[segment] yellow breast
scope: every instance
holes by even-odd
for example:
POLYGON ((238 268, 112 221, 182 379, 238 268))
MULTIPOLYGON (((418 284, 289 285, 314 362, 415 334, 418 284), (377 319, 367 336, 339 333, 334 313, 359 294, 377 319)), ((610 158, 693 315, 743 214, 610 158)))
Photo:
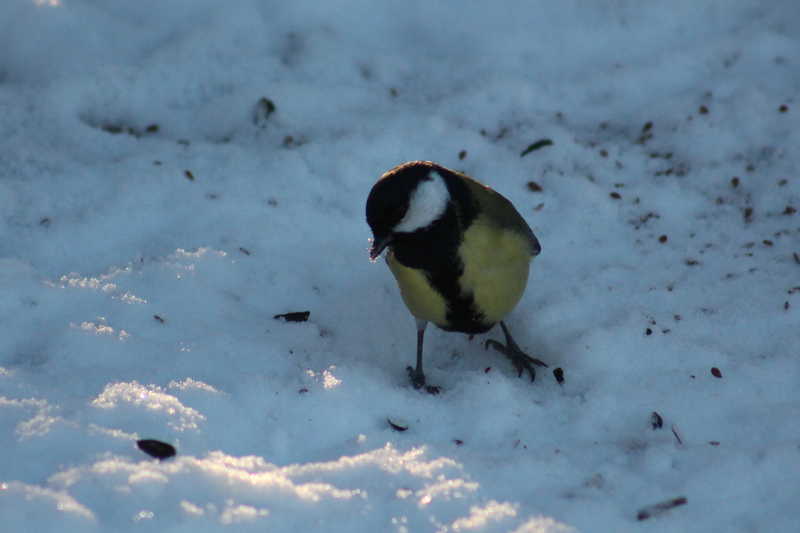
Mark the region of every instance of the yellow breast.
MULTIPOLYGON (((487 326, 503 319, 518 303, 526 287, 531 259, 530 244, 525 236, 513 231, 491 224, 480 215, 464 234, 459 253, 464 265, 464 270, 458 281, 463 296, 471 296, 475 303, 475 309, 484 316, 487 326)), ((417 318, 430 321, 446 329, 448 325, 447 317, 448 303, 440 293, 431 285, 423 272, 400 264, 391 251, 387 255, 387 263, 398 283, 404 302, 412 314, 417 318)))
POLYGON ((487 323, 494 323, 500 321, 516 306, 523 294, 527 284, 530 263, 532 259, 529 242, 525 236, 517 232, 491 224, 483 216, 479 216, 467 230, 459 250, 464 266, 464 271, 459 281, 463 293, 471 293, 478 309, 484 314, 487 323))
POLYGON ((391 250, 387 254, 386 258, 388 266, 396 279, 403 299, 410 312, 417 318, 429 321, 441 326, 446 325, 447 306, 445 300, 440 293, 433 288, 422 271, 404 266, 398 262, 391 250))

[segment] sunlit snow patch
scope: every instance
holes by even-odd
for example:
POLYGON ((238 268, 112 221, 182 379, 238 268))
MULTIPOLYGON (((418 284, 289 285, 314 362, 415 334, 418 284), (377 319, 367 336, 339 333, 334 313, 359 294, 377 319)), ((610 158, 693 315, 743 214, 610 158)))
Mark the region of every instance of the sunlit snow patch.
MULTIPOLYGON (((215 450, 202 458, 183 456, 169 462, 135 461, 127 457, 107 456, 93 464, 69 469, 52 476, 47 484, 50 493, 88 495, 84 504, 101 519, 104 509, 114 509, 135 519, 159 519, 159 512, 195 520, 220 524, 255 523, 279 527, 288 523, 307 529, 331 520, 336 521, 342 530, 384 531, 387 524, 394 523, 398 531, 414 531, 419 524, 435 524, 438 531, 474 531, 501 525, 508 531, 519 524, 517 504, 484 499, 480 493, 480 484, 467 478, 460 464, 447 457, 429 458, 422 446, 401 452, 389 443, 381 448, 329 461, 277 466, 258 456, 232 456, 215 450), (386 516, 387 504, 392 508, 392 515, 386 516)), ((530 521, 518 532, 557 531, 549 528, 536 529, 536 522, 530 521)))
POLYGON ((161 388, 155 385, 144 385, 134 382, 120 382, 107 385, 101 393, 90 404, 101 409, 113 409, 126 404, 132 406, 144 408, 151 411, 164 413, 170 417, 168 424, 171 428, 181 431, 198 428, 198 423, 205 421, 206 417, 194 409, 185 406, 174 396, 167 393, 161 388))
POLYGON ((48 507, 65 515, 83 520, 94 521, 95 516, 92 512, 64 490, 55 490, 25 483, 14 481, 0 484, 0 497, 4 499, 3 512, 3 520, 13 524, 24 523, 14 519, 13 515, 18 514, 23 518, 30 513, 32 515, 41 513, 48 507))
POLYGON ((333 389, 340 385, 343 382, 332 373, 336 369, 336 365, 332 365, 320 372, 316 372, 310 369, 306 370, 306 375, 311 378, 321 382, 325 389, 333 389))
MULTIPOLYGON (((196 262, 201 259, 210 258, 223 258, 227 256, 226 252, 205 247, 202 247, 192 251, 179 248, 165 259, 167 264, 177 270, 181 270, 185 272, 194 272, 196 269, 196 262)), ((178 272, 176 276, 179 280, 183 277, 182 273, 178 272)))
POLYGON ((177 389, 182 391, 191 390, 197 390, 215 394, 220 392, 219 390, 208 384, 201 381, 190 378, 185 378, 184 380, 178 381, 172 380, 168 385, 168 389, 177 389))
MULTIPOLYGON (((33 398, 23 399, 14 399, 0 396, 0 410, 5 411, 8 408, 15 408, 32 410, 36 411, 31 418, 22 421, 17 424, 15 428, 15 433, 21 440, 33 437, 38 437, 46 435, 52 428, 57 423, 66 421, 61 417, 56 415, 57 408, 50 405, 46 400, 33 398)), ((4 411, 3 416, 8 415, 4 411)))
POLYGON ((495 501, 491 501, 483 506, 475 506, 471 507, 469 516, 455 520, 452 524, 453 531, 459 531, 474 530, 485 527, 490 522, 500 521, 505 518, 516 516, 516 509, 514 505, 507 503, 499 503, 495 501))
POLYGON ((70 323, 70 327, 74 329, 79 329, 96 335, 107 336, 114 336, 123 341, 129 338, 130 334, 123 329, 116 330, 112 327, 105 323, 105 319, 102 317, 97 317, 97 322, 88 321, 84 321, 79 324, 72 322, 70 323))
POLYGON ((45 284, 51 287, 65 289, 78 289, 98 291, 109 295, 112 299, 116 299, 128 304, 147 304, 147 300, 119 287, 117 278, 131 274, 133 271, 131 264, 124 267, 114 267, 107 273, 94 276, 84 276, 75 272, 60 276, 56 281, 46 281, 45 284))

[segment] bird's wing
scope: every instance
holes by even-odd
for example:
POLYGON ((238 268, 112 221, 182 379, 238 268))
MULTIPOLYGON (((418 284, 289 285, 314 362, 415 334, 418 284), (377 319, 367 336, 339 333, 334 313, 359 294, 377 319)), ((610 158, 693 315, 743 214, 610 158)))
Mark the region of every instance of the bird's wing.
POLYGON ((525 220, 510 201, 499 193, 475 180, 467 177, 467 182, 472 190, 474 196, 481 199, 480 201, 486 204, 483 210, 489 209, 492 213, 492 219, 500 226, 517 232, 525 236, 530 244, 531 256, 537 256, 541 251, 541 246, 537 238, 525 220))

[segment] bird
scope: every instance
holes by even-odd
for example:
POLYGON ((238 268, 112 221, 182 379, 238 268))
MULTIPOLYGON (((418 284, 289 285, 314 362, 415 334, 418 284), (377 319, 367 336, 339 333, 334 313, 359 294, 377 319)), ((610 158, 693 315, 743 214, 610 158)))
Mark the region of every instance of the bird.
POLYGON ((386 261, 399 287, 403 301, 416 320, 417 338, 416 366, 407 368, 412 385, 436 394, 440 388, 427 385, 423 367, 424 334, 429 321, 442 330, 473 335, 487 332, 499 322, 506 344, 493 340, 485 341, 485 349, 491 347, 507 356, 521 377, 526 370, 533 382, 536 375, 535 366, 547 366, 544 362, 525 353, 514 340, 504 320, 521 299, 527 284, 531 261, 541 253, 541 245, 525 220, 509 200, 489 187, 466 175, 431 161, 408 161, 385 172, 372 187, 366 202, 366 218, 372 232, 370 259, 374 263, 385 249, 386 261))

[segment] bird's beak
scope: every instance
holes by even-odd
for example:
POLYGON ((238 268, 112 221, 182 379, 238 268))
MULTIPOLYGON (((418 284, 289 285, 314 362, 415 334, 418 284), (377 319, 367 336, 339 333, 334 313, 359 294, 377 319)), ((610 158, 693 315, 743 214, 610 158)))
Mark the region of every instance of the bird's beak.
POLYGON ((377 258, 390 243, 392 239, 390 234, 383 237, 377 238, 373 238, 372 245, 370 249, 370 260, 374 262, 377 258))

